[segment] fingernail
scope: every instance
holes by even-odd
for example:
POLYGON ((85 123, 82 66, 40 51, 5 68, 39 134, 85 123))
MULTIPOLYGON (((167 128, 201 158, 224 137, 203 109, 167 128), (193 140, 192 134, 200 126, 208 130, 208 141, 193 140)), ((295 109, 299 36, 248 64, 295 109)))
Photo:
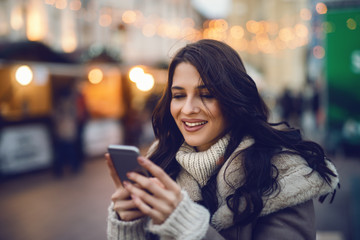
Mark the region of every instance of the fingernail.
POLYGON ((124 187, 125 187, 129 186, 129 182, 125 181, 123 183, 124 187))

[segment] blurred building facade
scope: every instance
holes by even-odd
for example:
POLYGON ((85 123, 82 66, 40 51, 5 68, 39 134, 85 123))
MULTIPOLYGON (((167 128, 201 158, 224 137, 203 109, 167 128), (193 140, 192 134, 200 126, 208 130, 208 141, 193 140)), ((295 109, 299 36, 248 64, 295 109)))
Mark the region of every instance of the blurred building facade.
MULTIPOLYGON (((352 112, 352 104, 358 100, 358 94, 345 90, 345 96, 354 96, 351 105, 333 105, 328 91, 327 70, 328 52, 338 48, 337 44, 346 44, 341 41, 332 45, 327 42, 336 31, 332 31, 330 18, 334 12, 354 8, 353 12, 344 14, 344 27, 338 24, 337 29, 345 29, 356 40, 359 36, 359 1, 279 0, 272 1, 260 0, 232 0, 227 14, 222 18, 212 18, 199 11, 199 5, 194 4, 195 0, 129 0, 125 1, 107 0, 1 0, 0 5, 0 87, 0 116, 2 136, 0 140, 0 150, 10 149, 4 145, 4 136, 16 139, 12 153, 0 153, 0 160, 10 162, 17 158, 15 154, 28 137, 17 134, 13 135, 15 125, 21 127, 33 123, 45 126, 45 133, 53 130, 52 122, 54 107, 59 91, 65 88, 78 89, 84 96, 89 116, 84 134, 86 141, 85 147, 90 155, 102 153, 109 142, 137 143, 125 137, 139 134, 136 129, 142 124, 141 119, 150 115, 146 111, 146 100, 160 94, 166 80, 166 67, 173 53, 185 44, 204 38, 211 38, 226 42, 237 50, 245 61, 249 75, 253 78, 273 113, 272 121, 284 119, 284 110, 279 101, 284 92, 289 92, 294 104, 290 105, 291 116, 288 120, 298 127, 302 127, 307 135, 315 140, 334 139, 342 139, 343 127, 348 125, 346 134, 360 136, 360 117, 352 112), (327 137, 329 117, 335 114, 338 120, 335 124, 337 136, 327 137), (133 82, 128 73, 133 66, 141 67, 141 80, 133 82), (26 72, 24 79, 17 79, 16 75, 19 68, 26 72), (339 119, 336 109, 348 109, 339 119), (349 115, 352 121, 344 125, 349 115), (139 120, 138 125, 127 125, 139 120)), ((353 73, 348 76, 347 85, 354 90, 358 84, 358 56, 356 51, 352 61, 343 66, 352 65, 353 73)), ((360 41, 354 40, 351 46, 351 51, 358 49, 360 41)), ((334 140, 328 145, 334 149, 339 144, 339 140, 334 140)), ((51 155, 52 150, 48 150, 45 158, 51 155)), ((331 69, 337 69, 336 60, 331 69)))
POLYGON ((58 51, 69 53, 79 49, 90 48, 93 55, 103 47, 108 48, 114 57, 124 59, 128 62, 146 61, 151 62, 164 60, 175 41, 173 40, 192 34, 188 31, 194 31, 197 24, 201 24, 198 13, 194 10, 189 0, 183 1, 156 0, 134 0, 124 1, 108 0, 104 1, 88 0, 21 0, 9 1, 0 1, 1 11, 0 39, 4 40, 15 41, 27 39, 31 41, 41 41, 58 51))
MULTIPOLYGON (((34 0, 26 1, 0 1, 0 75, 2 80, 0 86, 0 175, 9 175, 61 164, 57 163, 59 153, 67 151, 57 143, 68 146, 77 144, 79 136, 63 135, 72 129, 81 136, 82 141, 81 146, 88 157, 103 155, 108 144, 115 143, 135 144, 144 115, 139 115, 148 97, 160 91, 166 76, 164 68, 177 41, 181 38, 185 38, 185 42, 200 38, 195 26, 202 22, 199 15, 192 7, 189 1, 98 1, 60 0, 52 1, 34 0), (128 71, 132 65, 141 65, 143 81, 135 84, 129 80, 128 71), (86 121, 76 118, 84 109, 79 109, 79 100, 73 97, 81 94, 84 98, 86 121)), ((68 154, 64 158, 74 158, 68 154)))

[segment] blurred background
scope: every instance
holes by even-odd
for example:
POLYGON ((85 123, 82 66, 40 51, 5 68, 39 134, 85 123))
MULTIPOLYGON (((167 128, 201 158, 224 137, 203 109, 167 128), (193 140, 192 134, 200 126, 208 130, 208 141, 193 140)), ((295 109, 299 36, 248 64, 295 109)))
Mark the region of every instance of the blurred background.
POLYGON ((18 240, 23 239, 106 239, 106 222, 107 210, 114 187, 106 168, 103 156, 109 144, 127 144, 139 146, 143 154, 154 139, 150 120, 152 111, 166 83, 168 64, 173 54, 185 44, 205 38, 217 39, 226 42, 239 52, 251 77, 255 80, 260 92, 272 111, 271 121, 287 120, 294 126, 300 128, 306 138, 319 142, 337 166, 341 181, 341 187, 333 203, 316 204, 318 239, 337 240, 355 240, 360 238, 360 0, 334 0, 122 0, 0 0, 0 239, 18 240))

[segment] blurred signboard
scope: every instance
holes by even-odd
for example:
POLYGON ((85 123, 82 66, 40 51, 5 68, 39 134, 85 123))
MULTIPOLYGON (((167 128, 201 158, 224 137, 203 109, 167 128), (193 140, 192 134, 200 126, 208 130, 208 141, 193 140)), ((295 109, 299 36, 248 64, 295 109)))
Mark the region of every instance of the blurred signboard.
POLYGON ((52 160, 52 149, 51 140, 46 126, 41 124, 27 124, 29 125, 11 126, 3 128, 0 133, 0 171, 1 175, 8 175, 15 174, 37 169, 49 167, 52 160))
POLYGON ((95 120, 91 120, 86 124, 84 132, 84 151, 87 157, 99 157, 99 156, 103 157, 107 150, 108 145, 113 144, 123 144, 124 138, 124 132, 122 124, 118 120, 114 119, 99 119, 95 120))
POLYGON ((330 9, 325 17, 325 21, 323 24, 326 40, 325 48, 326 52, 326 73, 328 92, 328 127, 329 133, 336 137, 336 141, 345 142, 355 145, 360 145, 360 112, 359 108, 360 104, 360 16, 360 8, 356 9, 330 9))

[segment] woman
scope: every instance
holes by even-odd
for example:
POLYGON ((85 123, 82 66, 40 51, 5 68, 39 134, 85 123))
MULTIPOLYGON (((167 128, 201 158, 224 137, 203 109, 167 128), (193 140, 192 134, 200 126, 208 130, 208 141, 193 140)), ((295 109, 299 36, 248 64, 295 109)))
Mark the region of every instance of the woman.
POLYGON ((321 202, 330 193, 334 194, 338 181, 336 170, 331 162, 327 160, 321 147, 316 143, 302 140, 299 131, 289 127, 285 124, 269 124, 268 119, 268 109, 260 96, 253 80, 247 74, 239 55, 229 46, 221 42, 213 40, 201 40, 184 47, 175 55, 169 67, 168 84, 163 95, 153 114, 153 126, 157 141, 150 149, 148 158, 138 157, 138 162, 154 176, 149 178, 136 173, 129 173, 128 177, 134 182, 121 183, 115 172, 108 155, 107 162, 112 176, 117 188, 112 197, 112 203, 109 209, 108 228, 108 239, 278 239, 315 239, 313 198, 320 197, 321 202))

